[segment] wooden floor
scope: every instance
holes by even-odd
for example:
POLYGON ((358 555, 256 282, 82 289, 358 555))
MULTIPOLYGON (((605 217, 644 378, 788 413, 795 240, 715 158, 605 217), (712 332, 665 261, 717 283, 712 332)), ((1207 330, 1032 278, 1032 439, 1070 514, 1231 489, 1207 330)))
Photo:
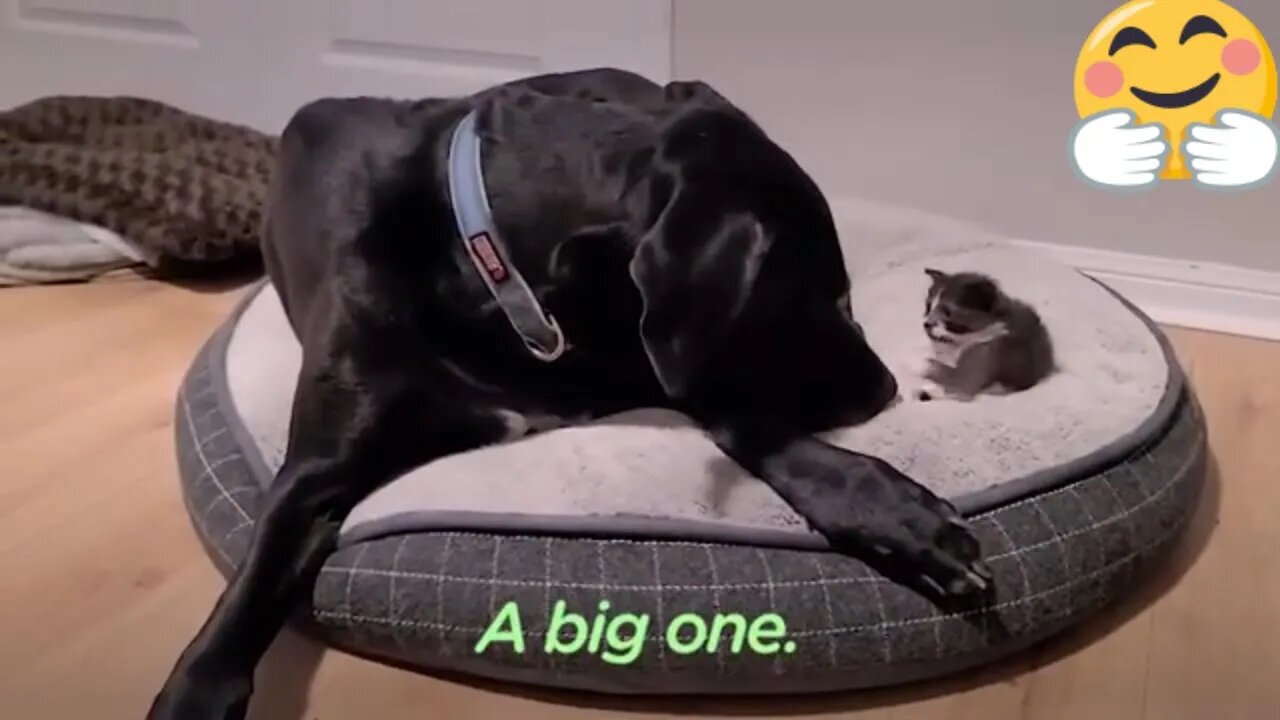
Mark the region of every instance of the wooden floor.
MULTIPOLYGON (((126 276, 90 285, 0 289, 0 690, 0 717, 18 720, 139 720, 173 659, 208 611, 221 581, 194 538, 178 495, 170 420, 175 391, 188 360, 242 291, 185 289, 126 276)), ((1223 336, 1171 330, 1206 407, 1219 476, 1182 554, 1130 600, 1085 627, 993 668, 940 682, 846 696, 781 700, 644 702, 516 692, 509 688, 471 686, 395 670, 322 649, 290 635, 278 643, 259 675, 255 720, 400 720, 490 718, 622 718, 767 716, 923 720, 933 719, 1034 720, 1268 718, 1280 713, 1280 492, 1280 345, 1223 336)))

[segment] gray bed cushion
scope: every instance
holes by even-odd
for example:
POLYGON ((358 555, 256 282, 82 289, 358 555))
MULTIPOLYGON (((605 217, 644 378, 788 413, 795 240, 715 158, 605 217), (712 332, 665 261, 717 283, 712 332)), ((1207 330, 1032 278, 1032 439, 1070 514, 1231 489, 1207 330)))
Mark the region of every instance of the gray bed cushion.
MULTIPOLYGON (((439 497, 447 511, 397 518, 391 494, 370 498, 366 511, 383 507, 381 519, 348 522, 340 548, 327 562, 298 625, 352 652, 424 669, 454 670, 537 684, 618 692, 776 692, 867 687, 933 676, 994 659, 1050 635, 1129 591, 1140 572, 1172 546, 1194 508, 1207 470, 1203 418, 1162 337, 1135 311, 1085 279, 1055 295, 1046 289, 1079 277, 1044 260, 1016 252, 991 239, 889 233, 880 236, 880 262, 857 258, 860 316, 881 352, 895 354, 895 312, 918 328, 919 287, 901 291, 907 310, 874 303, 928 264, 951 269, 979 262, 1019 292, 1036 295, 1055 334, 1074 333, 1058 384, 1091 367, 1106 368, 1089 382, 1125 377, 1098 396, 1094 414, 1057 418, 1050 427, 1075 449, 1064 454, 1038 435, 1011 442, 1035 413, 1017 422, 1000 419, 1009 397, 927 412, 972 414, 991 436, 967 436, 971 446, 951 449, 968 431, 938 415, 915 419, 941 434, 932 447, 912 443, 904 427, 837 434, 836 441, 855 447, 889 438, 878 450, 961 503, 970 515, 996 577, 995 605, 981 611, 942 613, 911 592, 885 581, 856 560, 824 552, 812 534, 736 469, 723 464, 664 466, 716 501, 683 514, 666 505, 631 514, 603 495, 560 493, 575 500, 532 514, 510 506, 479 514, 459 506, 469 496, 424 484, 403 496, 418 503, 439 497), (602 599, 616 612, 647 615, 651 623, 637 657, 624 664, 605 663, 598 653, 543 653, 550 615, 559 600, 590 619, 602 599), (662 632, 673 619, 691 611, 710 621, 716 613, 778 614, 786 623, 781 653, 732 652, 723 642, 716 651, 681 654, 670 648, 662 632), (500 642, 476 653, 476 642, 510 602, 517 603, 527 647, 521 653, 500 642), (942 473, 948 457, 971 470, 942 473), (1106 347, 1092 357, 1075 343, 1106 347), (1069 331, 1076 317, 1093 321, 1069 331), (1005 457, 1022 446, 1021 462, 1005 457)), ((243 557, 271 468, 270 433, 250 415, 272 406, 266 389, 290 384, 279 374, 261 386, 256 407, 230 377, 236 352, 258 352, 263 373, 278 372, 291 338, 274 333, 240 333, 248 317, 237 312, 208 342, 192 365, 179 396, 175 428, 184 496, 198 534, 221 570, 228 573, 243 557)), ((662 451, 641 449, 606 467, 645 478, 651 462, 670 462, 671 442, 698 456, 693 432, 675 419, 671 426, 650 422, 630 430, 619 422, 587 430, 617 449, 626 434, 655 441, 662 451)), ((608 483, 607 472, 582 470, 598 458, 588 453, 573 463, 551 462, 540 471, 559 467, 575 480, 608 483)), ((497 469, 482 457, 468 460, 472 483, 497 469)), ((1041 415, 1056 413, 1046 387, 1041 415)), ((262 294, 245 307, 270 310, 262 294)), ((1075 392, 1089 392, 1087 382, 1077 380, 1075 392)), ((522 471, 537 471, 522 454, 522 471)))
MULTIPOLYGON (((926 265, 947 270, 981 269, 1039 309, 1057 345, 1059 371, 1039 387, 1013 395, 980 397, 972 402, 902 402, 864 425, 830 434, 832 442, 882 457, 966 510, 976 510, 1033 487, 1052 485, 1102 454, 1129 447, 1147 423, 1168 414, 1161 404, 1171 377, 1162 344, 1121 300, 1083 275, 991 238, 952 234, 904 238, 891 245, 868 249, 853 286, 852 303, 872 345, 896 371, 905 392, 911 382, 909 366, 927 352, 919 321, 927 284, 926 265)), ((517 532, 566 532, 766 543, 794 547, 826 547, 825 541, 769 488, 726 459, 702 432, 674 412, 644 409, 506 444, 444 458, 411 472, 373 494, 355 508, 342 527, 343 544, 392 533, 459 527, 517 532)), ((281 465, 300 353, 273 288, 267 285, 250 301, 231 335, 226 361, 231 399, 263 461, 261 478, 265 483, 281 465)))

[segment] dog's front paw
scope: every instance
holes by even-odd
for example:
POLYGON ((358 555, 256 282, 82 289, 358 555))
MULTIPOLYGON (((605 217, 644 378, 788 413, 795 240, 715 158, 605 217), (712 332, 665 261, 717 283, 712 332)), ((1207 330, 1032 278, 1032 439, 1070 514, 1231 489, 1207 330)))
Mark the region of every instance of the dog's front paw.
POLYGON ((252 690, 252 679, 234 679, 213 681, 203 677, 197 678, 185 673, 175 673, 156 697, 145 720, 245 720, 252 690))
POLYGON ((993 588, 992 575, 982 558, 982 548, 972 530, 952 504, 940 498, 882 461, 873 460, 875 471, 864 473, 852 499, 855 508, 831 508, 822 514, 829 516, 819 529, 838 550, 861 558, 890 579, 909 586, 931 598, 942 601, 985 595, 993 588))
POLYGON ((930 496, 922 502, 902 505, 884 515, 884 522, 879 526, 873 552, 879 556, 879 570, 935 599, 958 598, 988 593, 992 585, 992 575, 982 558, 981 547, 971 528, 949 502, 930 496))

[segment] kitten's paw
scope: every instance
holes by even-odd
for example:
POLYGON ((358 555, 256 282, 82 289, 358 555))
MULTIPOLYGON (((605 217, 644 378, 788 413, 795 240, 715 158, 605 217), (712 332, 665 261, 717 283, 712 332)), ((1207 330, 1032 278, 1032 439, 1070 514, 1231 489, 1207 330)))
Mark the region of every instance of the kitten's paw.
POLYGON ((918 377, 924 378, 928 376, 933 369, 933 361, 927 356, 915 358, 912 364, 913 373, 918 377))
POLYGON ((948 396, 946 390, 935 382, 931 381, 925 381, 914 391, 914 398, 919 401, 924 402, 935 400, 944 399, 948 396))

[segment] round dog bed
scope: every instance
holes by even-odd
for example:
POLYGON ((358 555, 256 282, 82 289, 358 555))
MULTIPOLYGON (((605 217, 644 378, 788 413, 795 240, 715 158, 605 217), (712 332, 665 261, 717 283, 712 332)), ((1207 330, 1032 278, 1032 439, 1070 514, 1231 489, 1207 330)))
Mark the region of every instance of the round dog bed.
MULTIPOLYGON (((920 319, 929 268, 985 271, 1038 309, 1056 342, 1059 370, 1029 392, 959 401, 901 402, 867 424, 830 435, 835 443, 877 454, 956 503, 972 521, 996 581, 996 597, 989 607, 946 613, 852 559, 837 555, 765 486, 722 457, 699 431, 671 412, 639 411, 437 461, 397 479, 359 505, 347 521, 298 624, 338 647, 396 664, 560 687, 636 693, 749 693, 848 689, 910 681, 984 663, 1033 643, 1083 619, 1130 590, 1143 569, 1171 549, 1192 513, 1206 474, 1205 427, 1195 398, 1160 332, 1122 299, 1083 275, 982 233, 868 226, 849 233, 855 310, 871 342, 893 367, 904 368, 923 350, 920 319)), ((271 285, 259 285, 203 348, 184 381, 176 409, 177 448, 185 498, 195 528, 221 571, 228 572, 244 557, 264 486, 281 460, 299 354, 271 285)))

